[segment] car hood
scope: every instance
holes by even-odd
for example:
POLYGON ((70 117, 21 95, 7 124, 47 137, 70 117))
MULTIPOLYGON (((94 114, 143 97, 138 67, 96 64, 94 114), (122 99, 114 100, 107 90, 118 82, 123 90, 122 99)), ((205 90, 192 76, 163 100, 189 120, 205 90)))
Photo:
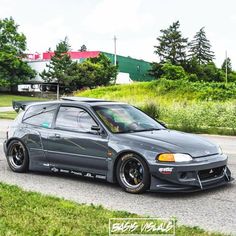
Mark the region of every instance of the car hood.
POLYGON ((163 129, 164 130, 147 131, 130 133, 126 134, 122 134, 122 136, 127 138, 130 140, 136 141, 139 143, 144 143, 148 144, 152 146, 152 148, 155 147, 161 151, 165 150, 170 152, 179 153, 185 153, 189 154, 193 157, 200 157, 219 153, 219 149, 217 145, 197 135, 171 130, 163 129))

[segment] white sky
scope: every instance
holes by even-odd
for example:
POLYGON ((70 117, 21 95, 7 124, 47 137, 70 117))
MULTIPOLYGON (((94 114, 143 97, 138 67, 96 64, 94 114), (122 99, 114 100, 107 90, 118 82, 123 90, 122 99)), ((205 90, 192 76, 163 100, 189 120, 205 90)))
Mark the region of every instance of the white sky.
POLYGON ((206 34, 212 45, 212 49, 216 55, 216 64, 220 67, 225 57, 225 51, 228 50, 228 55, 232 60, 233 68, 236 69, 236 0, 138 0, 38 0, 0 0, 0 18, 12 16, 20 26, 19 30, 25 34, 27 38, 28 52, 41 52, 46 51, 50 46, 53 50, 56 44, 67 35, 73 50, 78 50, 82 44, 85 44, 89 50, 95 50, 109 52, 113 53, 114 49, 113 39, 114 33, 117 37, 117 53, 121 55, 133 57, 150 61, 157 61, 158 57, 153 53, 154 49, 153 46, 157 44, 156 37, 160 35, 160 30, 166 28, 175 21, 179 20, 181 25, 181 30, 184 36, 191 39, 194 35, 201 27, 205 26, 206 34))

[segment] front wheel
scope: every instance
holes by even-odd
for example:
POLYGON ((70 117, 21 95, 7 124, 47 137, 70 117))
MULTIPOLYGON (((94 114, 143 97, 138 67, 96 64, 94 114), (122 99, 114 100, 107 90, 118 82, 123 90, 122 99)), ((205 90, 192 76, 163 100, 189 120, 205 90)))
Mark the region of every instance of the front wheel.
POLYGON ((29 158, 28 153, 25 147, 21 141, 17 140, 12 140, 8 146, 7 151, 7 161, 10 168, 15 172, 25 172, 28 170, 29 162, 29 158))
POLYGON ((126 154, 118 160, 118 162, 116 172, 117 179, 118 181, 120 186, 126 191, 130 193, 140 193, 144 192, 149 188, 150 184, 150 176, 148 167, 145 161, 139 156, 135 154, 126 154))

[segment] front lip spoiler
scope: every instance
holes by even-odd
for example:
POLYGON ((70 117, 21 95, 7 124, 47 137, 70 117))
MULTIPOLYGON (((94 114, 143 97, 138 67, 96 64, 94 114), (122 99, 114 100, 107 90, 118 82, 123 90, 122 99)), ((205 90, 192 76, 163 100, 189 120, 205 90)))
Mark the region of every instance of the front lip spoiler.
POLYGON ((195 192, 210 189, 219 187, 230 183, 235 180, 234 179, 231 175, 230 170, 226 167, 225 167, 222 175, 216 178, 214 178, 207 180, 201 181, 198 175, 198 185, 200 186, 193 186, 181 184, 175 184, 171 182, 163 180, 157 179, 156 177, 152 176, 151 181, 153 181, 151 186, 150 189, 151 192, 195 192))

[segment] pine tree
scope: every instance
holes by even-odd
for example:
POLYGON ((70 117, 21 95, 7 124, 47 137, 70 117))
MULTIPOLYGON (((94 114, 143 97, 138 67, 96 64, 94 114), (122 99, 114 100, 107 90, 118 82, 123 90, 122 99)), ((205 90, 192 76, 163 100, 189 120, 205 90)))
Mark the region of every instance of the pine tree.
POLYGON ((206 64, 213 61, 214 57, 214 53, 215 52, 211 51, 211 45, 209 40, 207 39, 204 27, 199 30, 194 37, 194 39, 190 42, 189 47, 189 53, 190 51, 189 57, 191 58, 195 58, 197 61, 199 65, 204 64, 206 64))
POLYGON ((80 48, 79 50, 80 52, 84 52, 88 50, 87 49, 86 45, 83 44, 80 48))
POLYGON ((228 56, 224 61, 221 68, 225 73, 226 69, 226 63, 227 65, 227 73, 231 73, 232 71, 232 65, 231 60, 228 56))
POLYGON ((155 53, 159 56, 161 63, 169 62, 174 65, 182 65, 184 62, 186 58, 187 38, 182 37, 182 34, 180 30, 179 31, 180 25, 179 21, 178 21, 176 22, 175 22, 166 29, 162 30, 161 31, 162 35, 159 37, 157 39, 159 43, 158 46, 153 46, 157 49, 153 52, 155 53))
POLYGON ((63 40, 63 41, 59 42, 54 53, 55 53, 52 57, 50 62, 47 66, 48 70, 44 70, 40 75, 46 82, 57 82, 60 84, 68 85, 71 81, 71 76, 72 76, 74 72, 73 70, 74 66, 72 65, 76 62, 73 62, 68 54, 68 52, 70 49, 70 45, 69 45, 67 37, 63 40))

